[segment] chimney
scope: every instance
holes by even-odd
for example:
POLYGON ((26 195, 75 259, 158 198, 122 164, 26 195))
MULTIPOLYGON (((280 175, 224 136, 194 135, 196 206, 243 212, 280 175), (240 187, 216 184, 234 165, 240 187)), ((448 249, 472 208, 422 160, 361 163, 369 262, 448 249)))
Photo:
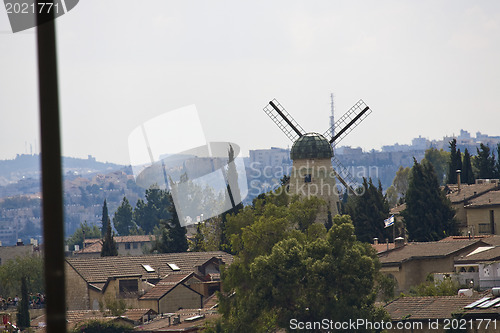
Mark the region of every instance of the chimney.
POLYGON ((461 188, 461 170, 456 170, 457 176, 458 192, 460 192, 461 188))
POLYGON ((395 248, 399 248, 403 246, 404 246, 404 238, 402 237, 397 237, 395 240, 395 248))
POLYGON ((378 238, 374 238, 373 241, 374 245, 378 245, 378 238))

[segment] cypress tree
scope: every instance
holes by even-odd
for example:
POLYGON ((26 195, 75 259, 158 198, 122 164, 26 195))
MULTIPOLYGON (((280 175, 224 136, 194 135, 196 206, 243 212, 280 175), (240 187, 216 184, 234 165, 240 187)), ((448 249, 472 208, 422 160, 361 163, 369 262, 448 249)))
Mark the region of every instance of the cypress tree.
POLYGON ((103 240, 102 248, 101 253, 101 257, 110 256, 117 256, 118 254, 116 243, 113 238, 113 236, 111 228, 111 223, 109 219, 108 218, 107 228, 105 236, 103 240))
POLYGON ((438 182, 434 169, 430 163, 425 163, 419 164, 414 158, 414 164, 411 171, 409 187, 406 197, 406 208, 402 213, 409 234, 410 240, 417 241, 435 241, 457 233, 457 229, 456 222, 454 218, 455 213, 450 202, 440 188, 438 182))
POLYGON ((27 289, 26 278, 25 276, 22 276, 21 281, 21 298, 18 305, 17 320, 17 325, 22 329, 29 328, 30 326, 29 302, 29 297, 27 289))
POLYGON ((456 146, 456 139, 454 138, 453 140, 449 142, 450 152, 450 159, 448 165, 447 179, 446 182, 448 184, 456 184, 457 182, 457 175, 456 170, 461 170, 461 158, 460 151, 457 151, 456 146))
POLYGON ((466 147, 464 154, 463 161, 462 177, 461 181, 464 183, 469 184, 474 184, 475 180, 475 178, 473 172, 471 161, 471 157, 466 147))
POLYGON ((101 237, 104 237, 106 234, 106 230, 108 223, 109 219, 110 220, 108 212, 107 203, 106 199, 104 199, 103 207, 102 211, 101 230, 101 237))

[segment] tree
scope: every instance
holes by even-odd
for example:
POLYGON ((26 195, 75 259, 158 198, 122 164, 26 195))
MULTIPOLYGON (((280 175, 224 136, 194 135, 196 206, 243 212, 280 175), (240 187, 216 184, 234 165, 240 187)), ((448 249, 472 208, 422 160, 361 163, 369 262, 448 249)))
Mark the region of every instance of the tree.
POLYGON ((116 246, 116 242, 114 241, 112 232, 111 223, 109 219, 108 218, 107 229, 107 230, 104 238, 102 242, 102 244, 101 257, 110 256, 116 256, 118 255, 118 251, 116 246))
POLYGON ((124 236, 129 235, 131 230, 134 228, 133 215, 133 210, 127 198, 123 197, 121 205, 117 209, 114 215, 113 219, 113 223, 115 228, 120 236, 124 236))
POLYGON ((495 163, 495 178, 500 178, 500 143, 498 143, 497 146, 497 159, 495 163))
POLYGON ((457 175, 456 171, 461 170, 462 166, 462 164, 460 150, 457 151, 456 144, 457 143, 455 137, 453 140, 449 142, 450 152, 450 156, 448 166, 447 178, 446 183, 449 184, 456 184, 457 182, 457 175))
POLYGON ((232 208, 222 214, 221 225, 220 224, 221 234, 220 232, 221 237, 219 247, 219 249, 225 251, 230 252, 230 247, 229 240, 227 236, 226 226, 227 222, 227 216, 230 214, 236 214, 243 208, 243 204, 241 202, 241 195, 238 183, 238 175, 234 160, 235 159, 233 146, 229 145, 228 156, 228 162, 227 169, 225 172, 225 177, 227 194, 232 208))
POLYGON ((411 240, 416 241, 435 241, 457 233, 457 226, 454 217, 455 213, 450 202, 438 185, 438 181, 432 165, 424 161, 421 165, 414 159, 408 191, 406 197, 406 208, 402 213, 411 240))
POLYGON ((271 332, 280 329, 294 329, 290 325, 293 321, 308 322, 320 321, 326 318, 333 321, 345 321, 363 318, 373 322, 388 319, 385 311, 374 306, 377 290, 376 284, 379 274, 380 263, 374 251, 369 244, 358 242, 354 233, 354 226, 348 216, 334 216, 332 228, 327 232, 322 224, 309 225, 308 232, 304 233, 291 227, 282 217, 286 210, 272 204, 264 211, 276 213, 267 216, 267 223, 258 219, 243 231, 243 237, 245 252, 251 251, 252 255, 242 257, 240 252, 233 264, 222 274, 225 292, 220 295, 220 311, 222 315, 222 321, 218 323, 219 331, 230 332, 271 332), (255 234, 249 230, 256 231, 269 226, 282 234, 271 233, 255 234), (259 243, 252 241, 244 236, 248 232, 260 239, 259 243))
POLYGON ((29 302, 29 297, 25 275, 21 279, 21 299, 18 305, 17 314, 17 325, 22 329, 30 327, 30 323, 29 302))
POLYGON ((73 234, 73 235, 69 237, 66 243, 69 247, 70 250, 73 250, 75 245, 78 245, 82 250, 83 246, 84 239, 99 238, 101 237, 101 231, 98 226, 95 225, 89 226, 85 220, 82 224, 81 222, 80 225, 73 234))
POLYGON ((148 189, 146 191, 145 196, 146 202, 141 199, 138 200, 133 214, 135 223, 147 234, 151 234, 155 226, 158 226, 161 220, 168 220, 170 217, 168 208, 171 203, 167 195, 167 190, 161 190, 157 185, 153 185, 148 189))
POLYGON ((444 183, 444 178, 447 171, 448 164, 449 158, 450 153, 445 151, 442 149, 438 150, 435 148, 430 148, 425 151, 424 160, 423 158, 422 163, 426 161, 432 164, 434 170, 439 184, 440 185, 444 183))
POLYGON ((45 288, 43 269, 44 266, 42 257, 35 256, 16 257, 15 259, 8 260, 0 265, 0 295, 3 297, 13 297, 22 293, 21 292, 19 281, 23 278, 25 279, 27 289, 29 293, 43 293, 45 288))
POLYGON ((102 211, 101 230, 101 237, 103 237, 106 235, 107 225, 108 227, 108 222, 110 219, 108 212, 107 203, 106 199, 104 199, 103 207, 102 211))
POLYGON ((461 182, 465 183, 466 184, 473 184, 475 183, 475 179, 472 167, 471 161, 471 157, 467 149, 467 147, 464 152, 462 171, 461 178, 461 182))
POLYGON ((151 250, 160 253, 172 253, 185 252, 188 248, 188 244, 186 236, 186 228, 181 226, 171 193, 167 193, 166 196, 169 202, 168 211, 170 218, 166 220, 160 220, 159 226, 155 228, 156 239, 151 250))
POLYGON ((398 198, 404 198, 405 195, 408 189, 409 180, 410 168, 408 167, 404 168, 400 166, 396 173, 395 177, 393 180, 392 184, 394 187, 398 195, 398 198))
POLYGON ((476 178, 483 179, 491 179, 495 177, 495 158, 494 154, 491 154, 489 146, 485 145, 481 143, 479 148, 477 148, 477 155, 473 160, 474 164, 478 170, 478 177, 476 178))
POLYGON ((366 189, 364 195, 358 196, 351 196, 350 201, 347 206, 347 212, 352 218, 355 229, 356 236, 359 241, 368 242, 372 242, 373 238, 377 238, 383 240, 389 236, 387 230, 384 225, 384 219, 388 218, 389 210, 389 206, 382 192, 382 188, 379 181, 379 188, 375 187, 371 179, 363 178, 363 187, 366 189))

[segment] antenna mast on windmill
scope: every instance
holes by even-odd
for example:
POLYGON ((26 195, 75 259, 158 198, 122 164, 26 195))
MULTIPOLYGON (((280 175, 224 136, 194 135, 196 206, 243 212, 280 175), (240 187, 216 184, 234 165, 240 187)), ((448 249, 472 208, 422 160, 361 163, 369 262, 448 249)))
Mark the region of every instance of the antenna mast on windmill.
MULTIPOLYGON (((289 191, 292 194, 304 195, 308 196, 314 195, 324 199, 328 206, 329 212, 334 215, 339 213, 339 192, 336 186, 335 177, 351 192, 357 194, 359 185, 348 171, 333 154, 333 148, 367 117, 372 111, 361 99, 337 121, 333 124, 333 113, 331 117, 332 124, 329 129, 322 134, 312 132, 306 133, 277 100, 273 99, 263 110, 277 125, 293 143, 290 153, 290 157, 293 161, 293 166, 290 178, 289 191)), ((333 110, 333 93, 332 96, 332 112, 333 110)))
MULTIPOLYGON (((335 94, 331 93, 331 112, 330 121, 331 137, 334 137, 335 135, 335 129, 334 112, 334 95, 335 94)), ((334 148, 334 146, 332 142, 332 151, 334 148)))

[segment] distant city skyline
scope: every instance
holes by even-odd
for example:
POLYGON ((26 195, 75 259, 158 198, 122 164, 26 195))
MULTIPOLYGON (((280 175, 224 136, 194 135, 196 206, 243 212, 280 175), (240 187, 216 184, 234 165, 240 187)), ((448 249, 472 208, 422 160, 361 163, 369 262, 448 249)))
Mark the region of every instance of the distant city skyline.
MULTIPOLYGON (((265 1, 238 2, 221 0, 185 2, 150 0, 138 11, 136 2, 128 0, 108 1, 86 0, 56 21, 60 86, 61 122, 64 155, 83 158, 90 154, 100 160, 129 165, 128 136, 139 125, 166 112, 194 104, 198 109, 206 141, 235 142, 246 156, 250 149, 288 146, 292 145, 267 117, 261 109, 275 97, 307 131, 323 133, 329 126, 330 94, 334 93, 337 119, 361 98, 374 112, 340 144, 370 150, 394 143, 408 144, 418 135, 431 139, 458 134, 457 129, 466 127, 472 133, 480 132, 497 135, 500 112, 496 99, 500 86, 500 2, 492 0, 473 2, 462 0, 448 0, 433 2, 383 0, 379 1, 265 1)), ((11 159, 19 154, 39 147, 36 49, 35 28, 12 35, 6 10, 0 10, 0 113, 0 159, 11 159)))

